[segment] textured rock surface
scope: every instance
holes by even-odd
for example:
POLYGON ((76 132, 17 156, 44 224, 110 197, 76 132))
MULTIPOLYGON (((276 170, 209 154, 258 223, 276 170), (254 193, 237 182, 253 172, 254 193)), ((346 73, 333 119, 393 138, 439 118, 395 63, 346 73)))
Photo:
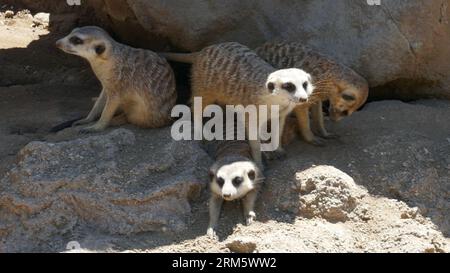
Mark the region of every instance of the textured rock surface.
POLYGON ((7 2, 35 9, 56 12, 50 19, 53 23, 53 29, 59 29, 68 22, 74 26, 78 24, 100 24, 114 32, 121 40, 134 45, 159 50, 171 50, 195 51, 211 44, 226 41, 236 41, 254 47, 266 41, 277 39, 301 41, 331 56, 337 60, 350 66, 367 78, 373 88, 371 95, 375 97, 411 99, 430 97, 450 98, 450 46, 450 12, 448 0, 434 0, 430 1, 416 0, 383 0, 380 6, 368 5, 366 1, 343 0, 339 1, 329 0, 300 1, 292 0, 231 0, 227 2, 199 0, 88 0, 81 5, 71 7, 62 2, 50 3, 46 1, 8 0, 7 2), (75 20, 70 13, 77 13, 75 20))
MULTIPOLYGON (((394 96, 408 99, 433 95, 450 98, 449 62, 450 52, 450 36, 448 0, 420 1, 384 0, 380 6, 370 6, 364 1, 345 0, 341 1, 326 0, 314 1, 281 1, 277 0, 212 2, 203 0, 151 0, 126 1, 106 0, 103 12, 107 13, 114 22, 113 27, 117 33, 126 39, 130 36, 130 28, 142 31, 134 25, 138 25, 158 38, 155 46, 162 41, 178 49, 192 51, 213 43, 228 41, 237 41, 250 46, 256 46, 265 41, 275 39, 300 40, 324 52, 355 69, 367 78, 373 87, 389 85, 389 90, 381 88, 375 91, 374 95, 394 96)), ((147 41, 149 47, 152 41, 147 41)))
POLYGON ((450 44, 450 12, 448 0, 434 0, 430 1, 414 0, 407 1, 397 0, 385 0, 378 6, 368 5, 366 1, 341 0, 343 1, 321 0, 308 1, 254 0, 218 2, 202 0, 89 0, 78 6, 69 6, 63 2, 53 3, 46 1, 10 0, 5 2, 31 8, 54 12, 50 19, 53 29, 68 31, 68 24, 74 26, 78 24, 101 24, 127 43, 156 50, 171 50, 195 51, 211 44, 226 41, 236 41, 254 47, 266 41, 277 39, 302 41, 306 44, 315 48, 350 66, 367 78, 372 87, 376 87, 370 94, 374 97, 412 99, 430 97, 450 98, 450 61, 450 48, 446 45, 450 44))
POLYGON ((366 194, 366 190, 356 186, 352 178, 333 167, 320 166, 296 174, 297 184, 297 188, 300 192, 299 203, 299 214, 308 217, 312 217, 319 216, 331 222, 345 221, 349 219, 349 215, 357 207, 358 203, 366 194))
POLYGON ((204 236, 208 220, 207 191, 201 191, 207 170, 212 161, 196 143, 171 141, 168 129, 157 130, 113 129, 101 135, 78 138, 71 129, 47 138, 49 142, 32 142, 19 153, 16 163, 0 182, 1 251, 63 251, 68 242, 75 240, 84 248, 80 251, 220 252, 448 252, 450 242, 443 234, 449 234, 450 124, 445 122, 450 112, 450 103, 442 101, 425 101, 409 104, 393 101, 370 104, 347 121, 337 124, 328 124, 331 130, 341 135, 341 139, 331 141, 326 148, 317 148, 296 140, 289 146, 287 159, 270 162, 266 174, 266 181, 256 205, 257 223, 248 227, 244 227, 239 202, 225 203, 220 221, 218 242, 204 236))
POLYGON ((1 218, 0 233, 3 240, 0 246, 0 251, 24 251, 45 248, 45 244, 56 243, 70 234, 83 232, 87 228, 92 228, 108 234, 134 234, 150 231, 172 231, 179 232, 185 229, 191 210, 189 201, 199 196, 203 184, 201 175, 205 173, 208 161, 201 149, 187 142, 172 142, 168 130, 158 132, 153 135, 153 142, 146 145, 137 145, 135 134, 127 129, 119 129, 103 136, 95 136, 57 143, 32 142, 22 149, 18 156, 17 163, 0 182, 0 212, 1 218))
POLYGON ((299 181, 308 193, 300 198, 300 217, 295 219, 291 222, 270 220, 257 223, 251 226, 238 225, 226 239, 211 248, 205 247, 211 243, 207 237, 201 237, 176 246, 167 246, 151 250, 165 252, 190 251, 235 252, 239 253, 266 252, 426 252, 433 253, 450 251, 450 243, 429 219, 423 217, 416 208, 412 208, 402 202, 392 199, 372 196, 364 189, 356 184, 348 175, 329 166, 317 166, 296 175, 304 176, 299 181), (305 208, 304 203, 311 205, 305 208))

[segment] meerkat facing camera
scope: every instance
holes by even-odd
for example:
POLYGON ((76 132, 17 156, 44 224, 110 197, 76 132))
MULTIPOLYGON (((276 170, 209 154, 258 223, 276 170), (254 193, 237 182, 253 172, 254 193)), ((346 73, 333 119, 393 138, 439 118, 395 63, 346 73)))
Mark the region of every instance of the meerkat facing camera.
POLYGON ((320 136, 326 138, 336 137, 328 133, 324 125, 322 107, 322 101, 327 100, 331 101, 329 110, 330 118, 334 121, 338 121, 344 117, 349 116, 361 107, 367 100, 369 89, 367 81, 361 76, 351 69, 330 59, 330 58, 315 51, 299 43, 277 42, 268 42, 259 47, 255 50, 258 55, 276 68, 280 69, 290 67, 294 67, 303 69, 312 75, 316 89, 311 99, 311 103, 296 107, 295 112, 302 137, 308 142, 318 145, 324 145, 323 141, 315 137, 311 130, 309 118, 309 111, 311 109, 313 130, 320 136))
POLYGON ((170 112, 176 101, 175 80, 173 72, 167 61, 152 51, 134 48, 119 43, 112 39, 108 33, 99 27, 89 26, 75 29, 67 36, 57 41, 56 46, 67 53, 82 57, 89 62, 95 74, 101 83, 103 89, 94 106, 87 117, 71 124, 78 125, 87 124, 99 119, 95 124, 81 130, 85 133, 102 131, 110 125, 118 125, 128 123, 145 128, 153 128, 167 126, 171 121, 170 112))
POLYGON ((241 200, 246 224, 249 225, 253 223, 256 217, 254 210, 255 203, 259 189, 264 180, 263 174, 258 166, 251 160, 251 150, 249 144, 244 141, 223 141, 218 146, 216 153, 216 161, 210 169, 210 183, 211 197, 209 203, 209 211, 210 217, 207 235, 211 237, 217 236, 215 230, 219 220, 221 208, 224 201, 228 201, 241 200))
MULTIPOLYGON (((255 52, 245 46, 235 42, 231 42, 213 45, 205 48, 199 52, 189 54, 159 53, 170 60, 181 62, 192 63, 192 97, 203 97, 203 109, 210 104, 229 105, 257 106, 266 105, 270 111, 272 105, 279 105, 279 124, 280 132, 275 132, 280 141, 286 116, 298 105, 306 102, 314 89, 309 74, 299 69, 291 69, 277 70, 258 56, 255 52)), ((261 143, 259 139, 249 141, 252 151, 252 156, 256 163, 262 168, 261 143)), ((282 155, 284 151, 280 144, 275 153, 282 155)), ((201 117, 195 117, 195 114, 202 114, 194 109, 194 118, 201 120, 201 117)), ((245 123, 247 137, 249 133, 249 125, 245 123)))

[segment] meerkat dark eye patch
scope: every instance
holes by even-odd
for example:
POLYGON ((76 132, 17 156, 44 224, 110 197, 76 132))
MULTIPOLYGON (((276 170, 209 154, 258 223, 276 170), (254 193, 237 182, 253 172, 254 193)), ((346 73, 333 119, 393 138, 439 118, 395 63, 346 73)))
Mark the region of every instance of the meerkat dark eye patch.
POLYGON ((270 89, 268 90, 272 92, 275 88, 275 87, 274 83, 270 82, 269 84, 268 82, 267 88, 270 89))
POLYGON ((307 89, 309 85, 308 82, 304 82, 303 85, 304 90, 306 90, 307 89))
POLYGON ((347 110, 344 111, 340 113, 342 114, 340 115, 344 116, 348 116, 349 115, 349 111, 347 110))
POLYGON ((95 46, 95 51, 97 55, 100 55, 104 53, 106 49, 104 45, 99 45, 95 46))
POLYGON ((235 177, 232 181, 233 185, 236 187, 238 187, 241 183, 242 185, 243 179, 242 177, 235 177))
POLYGON ((219 177, 216 179, 217 184, 221 187, 223 187, 223 186, 225 182, 223 178, 219 177))
POLYGON ((250 180, 255 180, 256 176, 256 174, 254 170, 250 170, 248 173, 248 176, 250 180))
POLYGON ((84 43, 84 41, 78 37, 76 36, 74 36, 70 38, 69 41, 71 44, 76 45, 80 45, 84 43))
POLYGON ((342 97, 344 100, 349 101, 354 101, 356 98, 354 96, 346 94, 343 94, 342 97))
POLYGON ((293 83, 289 82, 288 83, 284 83, 282 86, 282 88, 289 92, 295 92, 297 88, 296 87, 293 83))

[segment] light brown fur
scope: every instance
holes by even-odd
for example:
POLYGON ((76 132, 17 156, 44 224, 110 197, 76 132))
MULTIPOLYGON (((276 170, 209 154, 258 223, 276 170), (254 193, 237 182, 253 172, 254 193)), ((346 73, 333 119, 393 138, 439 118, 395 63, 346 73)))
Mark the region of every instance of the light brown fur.
POLYGON ((311 97, 309 105, 298 106, 294 111, 298 121, 297 125, 303 138, 308 142, 318 145, 323 145, 323 141, 315 137, 311 130, 309 118, 309 112, 311 110, 313 130, 321 137, 328 138, 334 136, 327 132, 324 125, 322 107, 322 101, 330 100, 330 115, 331 119, 336 121, 346 116, 350 115, 363 105, 367 99, 369 90, 367 81, 361 76, 351 69, 334 61, 327 57, 299 43, 281 43, 267 43, 256 49, 257 54, 276 68, 280 69, 291 67, 301 68, 313 76, 314 85, 316 89, 311 97))
MULTIPOLYGON (((170 60, 192 63, 192 97, 202 97, 203 101, 203 108, 211 104, 226 105, 241 105, 245 106, 250 105, 266 105, 270 108, 271 104, 280 106, 280 129, 284 128, 284 122, 285 118, 299 102, 292 99, 292 95, 285 91, 279 91, 282 93, 276 96, 268 90, 267 83, 269 75, 277 71, 276 69, 256 55, 254 51, 238 43, 223 43, 204 48, 201 52, 186 54, 162 53, 170 60)), ((253 159, 262 167, 262 161, 259 141, 250 141, 253 159)), ((278 152, 282 152, 281 145, 278 152)), ((248 124, 246 124, 247 132, 248 134, 248 124)), ((305 101, 307 97, 305 91, 305 101)))
POLYGON ((101 131, 111 125, 119 125, 127 122, 143 128, 153 128, 165 126, 171 123, 170 112, 176 101, 175 80, 173 72, 166 60, 152 51, 133 48, 114 41, 103 29, 96 27, 85 27, 75 29, 67 36, 57 42, 57 47, 68 53, 80 56, 88 60, 95 74, 101 83, 103 89, 92 110, 86 118, 74 123, 74 125, 86 124, 99 119, 95 124, 82 130, 82 132, 96 132, 101 131))
POLYGON ((247 225, 252 224, 256 218, 256 214, 254 208, 258 193, 264 180, 263 174, 258 166, 253 161, 251 155, 251 149, 249 145, 246 141, 220 141, 216 146, 216 161, 210 169, 210 175, 211 195, 209 203, 209 209, 210 219, 207 234, 215 238, 215 229, 218 223, 221 209, 224 199, 223 192, 218 184, 217 179, 224 179, 225 183, 229 183, 238 176, 243 180, 240 185, 235 185, 236 191, 234 196, 230 196, 228 200, 235 200, 240 199, 242 203, 243 212, 247 225))

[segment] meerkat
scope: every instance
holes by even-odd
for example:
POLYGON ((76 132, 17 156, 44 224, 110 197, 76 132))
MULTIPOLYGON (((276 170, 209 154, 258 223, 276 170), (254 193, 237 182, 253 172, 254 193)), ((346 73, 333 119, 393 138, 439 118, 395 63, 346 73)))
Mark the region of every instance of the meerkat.
POLYGON ((67 53, 79 56, 87 60, 90 64, 95 74, 101 83, 102 87, 101 93, 87 117, 72 123, 72 126, 87 124, 99 120, 93 125, 82 129, 81 133, 86 133, 102 131, 110 125, 118 125, 129 123, 144 128, 154 128, 166 126, 171 122, 170 112, 176 101, 175 79, 173 71, 166 60, 150 50, 133 48, 117 42, 103 29, 93 26, 88 26, 74 29, 70 34, 56 42, 57 47, 67 53))
POLYGON ((309 110, 311 110, 312 120, 312 127, 316 134, 323 138, 332 138, 337 136, 327 132, 324 125, 322 106, 322 101, 329 100, 330 104, 329 111, 331 120, 338 121, 345 117, 350 115, 357 110, 366 102, 369 90, 368 83, 364 78, 354 71, 346 66, 338 63, 328 57, 317 52, 299 43, 271 43, 269 42, 255 49, 256 53, 271 65, 278 69, 290 67, 301 68, 312 75, 314 84, 316 89, 311 98, 310 103, 296 107, 294 111, 298 122, 298 126, 303 139, 310 143, 321 146, 325 144, 322 139, 315 137, 311 129, 309 117, 309 110))
POLYGON ((207 235, 211 237, 216 237, 215 230, 219 220, 221 208, 224 201, 241 200, 246 225, 252 224, 256 218, 256 214, 254 210, 255 203, 260 186, 264 180, 263 174, 257 164, 253 162, 251 155, 251 150, 248 142, 242 141, 222 141, 218 146, 216 153, 216 161, 209 171, 211 198, 210 196, 209 209, 210 218, 207 231, 207 235))
MULTIPOLYGON (((279 126, 280 132, 276 132, 280 141, 284 125, 285 118, 296 106, 306 102, 314 89, 310 75, 301 69, 289 69, 277 70, 258 56, 255 52, 245 46, 235 42, 231 42, 208 46, 199 52, 187 54, 173 53, 159 53, 169 60, 188 63, 192 63, 192 97, 203 97, 203 109, 209 104, 228 105, 241 105, 245 107, 249 105, 267 105, 269 110, 272 105, 279 105, 279 126)), ((261 141, 257 140, 249 140, 252 152, 252 156, 256 163, 262 168, 261 141)), ((284 154, 283 148, 279 145, 275 152, 277 154, 284 154)), ((195 117, 202 113, 193 109, 194 117, 201 120, 201 116, 195 117)), ((247 136, 249 133, 249 125, 247 121, 245 125, 247 136)))

